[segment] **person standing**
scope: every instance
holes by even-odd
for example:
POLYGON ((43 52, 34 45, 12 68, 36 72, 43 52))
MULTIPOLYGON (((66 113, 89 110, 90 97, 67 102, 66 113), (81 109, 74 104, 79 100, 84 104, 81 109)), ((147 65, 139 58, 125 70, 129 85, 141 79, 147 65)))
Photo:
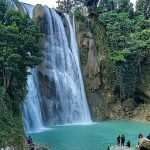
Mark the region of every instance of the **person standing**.
POLYGON ((110 147, 108 147, 107 150, 110 150, 110 147))
POLYGON ((124 146, 125 138, 124 133, 121 137, 121 146, 124 146))
POLYGON ((138 136, 139 139, 144 137, 143 136, 141 133, 140 133, 138 136))
POLYGON ((120 146, 120 134, 117 138, 117 145, 120 146))
POLYGON ((147 139, 149 139, 150 141, 150 133, 147 137, 147 139))
POLYGON ((128 140, 126 146, 130 148, 130 144, 131 146, 130 141, 130 140, 128 140))

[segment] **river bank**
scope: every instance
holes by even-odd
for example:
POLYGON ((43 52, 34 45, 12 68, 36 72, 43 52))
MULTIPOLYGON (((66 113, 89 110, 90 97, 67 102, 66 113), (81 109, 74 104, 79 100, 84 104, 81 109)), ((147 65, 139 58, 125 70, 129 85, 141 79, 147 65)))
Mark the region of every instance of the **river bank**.
POLYGON ((136 148, 132 147, 128 148, 130 147, 123 146, 119 146, 115 145, 111 147, 110 146, 110 150, 136 150, 136 148))
POLYGON ((33 144, 35 145, 32 145, 26 144, 25 150, 30 150, 33 146, 34 149, 32 150, 50 150, 50 149, 43 146, 39 144, 35 143, 33 144))
MULTIPOLYGON (((32 146, 34 149, 32 150, 50 150, 50 149, 43 146, 39 144, 35 143, 33 143, 35 144, 31 146, 30 144, 25 144, 25 146, 24 150, 31 150, 32 146)), ((8 146, 4 148, 0 148, 0 150, 19 150, 17 149, 12 146, 8 146)))

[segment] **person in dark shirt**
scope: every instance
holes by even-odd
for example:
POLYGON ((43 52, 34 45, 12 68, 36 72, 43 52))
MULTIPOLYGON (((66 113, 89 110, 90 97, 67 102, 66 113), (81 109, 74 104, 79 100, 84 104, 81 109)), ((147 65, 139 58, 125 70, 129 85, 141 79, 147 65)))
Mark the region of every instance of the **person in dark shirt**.
POLYGON ((128 140, 126 146, 130 148, 130 140, 128 140))
POLYGON ((144 137, 143 136, 141 133, 140 133, 138 136, 139 139, 144 137))
POLYGON ((34 147, 31 147, 30 150, 35 150, 34 147))
POLYGON ((121 137, 121 146, 124 146, 125 138, 124 133, 121 137))
POLYGON ((120 134, 117 138, 117 145, 120 146, 120 138, 121 140, 120 134))
POLYGON ((149 139, 150 141, 150 133, 147 137, 147 139, 149 139))
POLYGON ((108 147, 107 150, 110 150, 110 147, 108 147))
POLYGON ((27 136, 27 143, 30 144, 30 140, 27 136))

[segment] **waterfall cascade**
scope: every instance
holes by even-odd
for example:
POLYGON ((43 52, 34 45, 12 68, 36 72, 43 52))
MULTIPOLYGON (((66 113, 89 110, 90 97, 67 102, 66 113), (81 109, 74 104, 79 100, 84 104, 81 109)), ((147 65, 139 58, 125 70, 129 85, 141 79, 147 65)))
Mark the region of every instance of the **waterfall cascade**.
POLYGON ((23 112, 23 118, 25 130, 29 132, 33 131, 37 131, 41 129, 42 129, 43 125, 42 119, 41 108, 40 101, 41 103, 41 98, 39 93, 37 76, 35 70, 36 69, 29 69, 28 71, 33 75, 30 75, 29 74, 27 83, 28 87, 28 95, 27 95, 23 105, 22 114, 23 112))
POLYGON ((9 8, 11 8, 15 10, 19 10, 18 9, 13 0, 6 0, 6 2, 9 8))
POLYGON ((24 10, 24 12, 29 14, 30 18, 33 18, 33 10, 35 6, 33 5, 28 4, 24 3, 21 3, 22 6, 24 10))
MULTIPOLYGON (((60 16, 56 13, 54 9, 50 9, 44 5, 43 8, 46 13, 46 18, 48 23, 47 26, 48 30, 47 36, 45 40, 43 52, 43 63, 39 66, 34 69, 30 70, 32 75, 28 77, 28 89, 29 91, 25 101, 24 100, 22 114, 26 132, 36 131, 45 126, 63 124, 72 124, 87 123, 91 122, 90 115, 88 108, 81 71, 78 50, 75 33, 75 27, 74 29, 75 23, 72 27, 69 16, 65 13, 64 15, 69 27, 70 33, 70 44, 68 42, 63 22, 60 16), (52 90, 52 96, 49 98, 44 95, 40 94, 38 77, 39 71, 43 77, 47 78, 48 83, 52 90)), ((25 12, 29 14, 32 19, 33 10, 34 6, 21 3, 25 12)))

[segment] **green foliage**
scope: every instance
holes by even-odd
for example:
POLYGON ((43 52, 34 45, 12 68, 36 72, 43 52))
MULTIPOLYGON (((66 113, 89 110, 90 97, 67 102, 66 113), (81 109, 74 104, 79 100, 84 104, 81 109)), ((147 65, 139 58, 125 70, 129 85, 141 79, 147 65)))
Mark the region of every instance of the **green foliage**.
POLYGON ((119 96, 120 100, 122 100, 133 96, 134 94, 136 82, 140 72, 140 67, 142 62, 149 62, 150 58, 150 46, 149 40, 150 34, 149 36, 150 31, 148 22, 145 18, 142 12, 138 10, 134 12, 133 7, 129 0, 110 1, 109 0, 105 1, 101 1, 99 6, 96 10, 94 6, 90 8, 91 23, 91 27, 95 40, 96 46, 100 54, 105 54, 106 59, 105 62, 106 68, 108 72, 108 78, 111 80, 109 81, 114 83, 114 85, 119 92, 119 96), (106 32, 102 34, 102 25, 104 27, 103 31, 106 32), (102 39, 102 36, 105 40, 102 39))
POLYGON ((97 6, 97 4, 99 0, 85 0, 84 3, 87 7, 93 6, 97 6))
POLYGON ((5 147, 9 145, 15 146, 16 148, 21 149, 22 149, 23 145, 22 144, 24 143, 23 130, 23 126, 21 120, 21 116, 19 116, 15 118, 13 117, 13 113, 9 110, 5 108, 0 105, 0 132, 1 130, 0 135, 0 147, 5 147))
POLYGON ((118 4, 117 2, 118 6, 117 12, 121 13, 119 12, 123 13, 122 12, 130 13, 128 14, 133 15, 134 14, 133 5, 134 4, 130 3, 130 0, 118 0, 118 4))
POLYGON ((58 10, 66 13, 70 13, 72 10, 81 9, 82 9, 83 5, 83 0, 59 0, 55 2, 58 3, 58 7, 57 8, 58 10))
POLYGON ((97 18, 99 15, 100 14, 105 11, 105 9, 104 11, 101 7, 93 6, 88 8, 89 14, 90 19, 91 18, 95 18, 93 17, 97 18))
POLYGON ((145 19, 149 19, 150 17, 150 0, 137 0, 136 3, 136 10, 142 12, 144 14, 145 18, 145 19))
POLYGON ((111 59, 114 63, 121 62, 125 62, 126 61, 125 56, 130 53, 128 50, 124 50, 122 51, 118 51, 110 52, 110 61, 111 59))
POLYGON ((83 16, 83 15, 79 9, 75 9, 77 10, 74 12, 74 15, 78 22, 79 21, 84 22, 85 20, 85 16, 83 16))
POLYGON ((27 84, 28 68, 32 68, 41 63, 42 62, 41 55, 41 50, 42 46, 38 43, 41 36, 38 28, 35 24, 33 20, 30 19, 28 15, 23 15, 21 12, 10 9, 9 10, 5 4, 5 1, 0 0, 0 38, 1 36, 0 45, 0 115, 0 147, 11 145, 15 145, 15 148, 18 144, 18 149, 23 149, 23 127, 21 119, 20 103, 24 100, 27 93, 26 84, 27 84))
MULTIPOLYGON (((26 92, 26 79, 28 74, 27 69, 29 67, 34 67, 40 63, 41 61, 41 47, 39 43, 39 39, 41 36, 38 29, 35 25, 33 21, 26 15, 21 14, 19 11, 15 11, 11 9, 9 9, 5 12, 5 16, 2 22, 0 22, 0 35, 1 39, 0 44, 1 49, 0 52, 0 66, 2 69, 0 73, 0 77, 1 85, 5 90, 5 94, 3 98, 3 100, 8 108, 13 108, 14 104, 16 105, 24 99, 26 92), (4 97, 7 95, 7 98, 4 97)), ((15 111, 15 113, 19 113, 17 112, 15 111)))
POLYGON ((6 6, 4 2, 4 0, 0 0, 0 19, 3 23, 4 19, 4 15, 6 11, 6 6))
POLYGON ((117 9, 118 0, 117 2, 117 0, 101 0, 99 3, 99 8, 100 8, 106 12, 107 11, 112 11, 117 9))

